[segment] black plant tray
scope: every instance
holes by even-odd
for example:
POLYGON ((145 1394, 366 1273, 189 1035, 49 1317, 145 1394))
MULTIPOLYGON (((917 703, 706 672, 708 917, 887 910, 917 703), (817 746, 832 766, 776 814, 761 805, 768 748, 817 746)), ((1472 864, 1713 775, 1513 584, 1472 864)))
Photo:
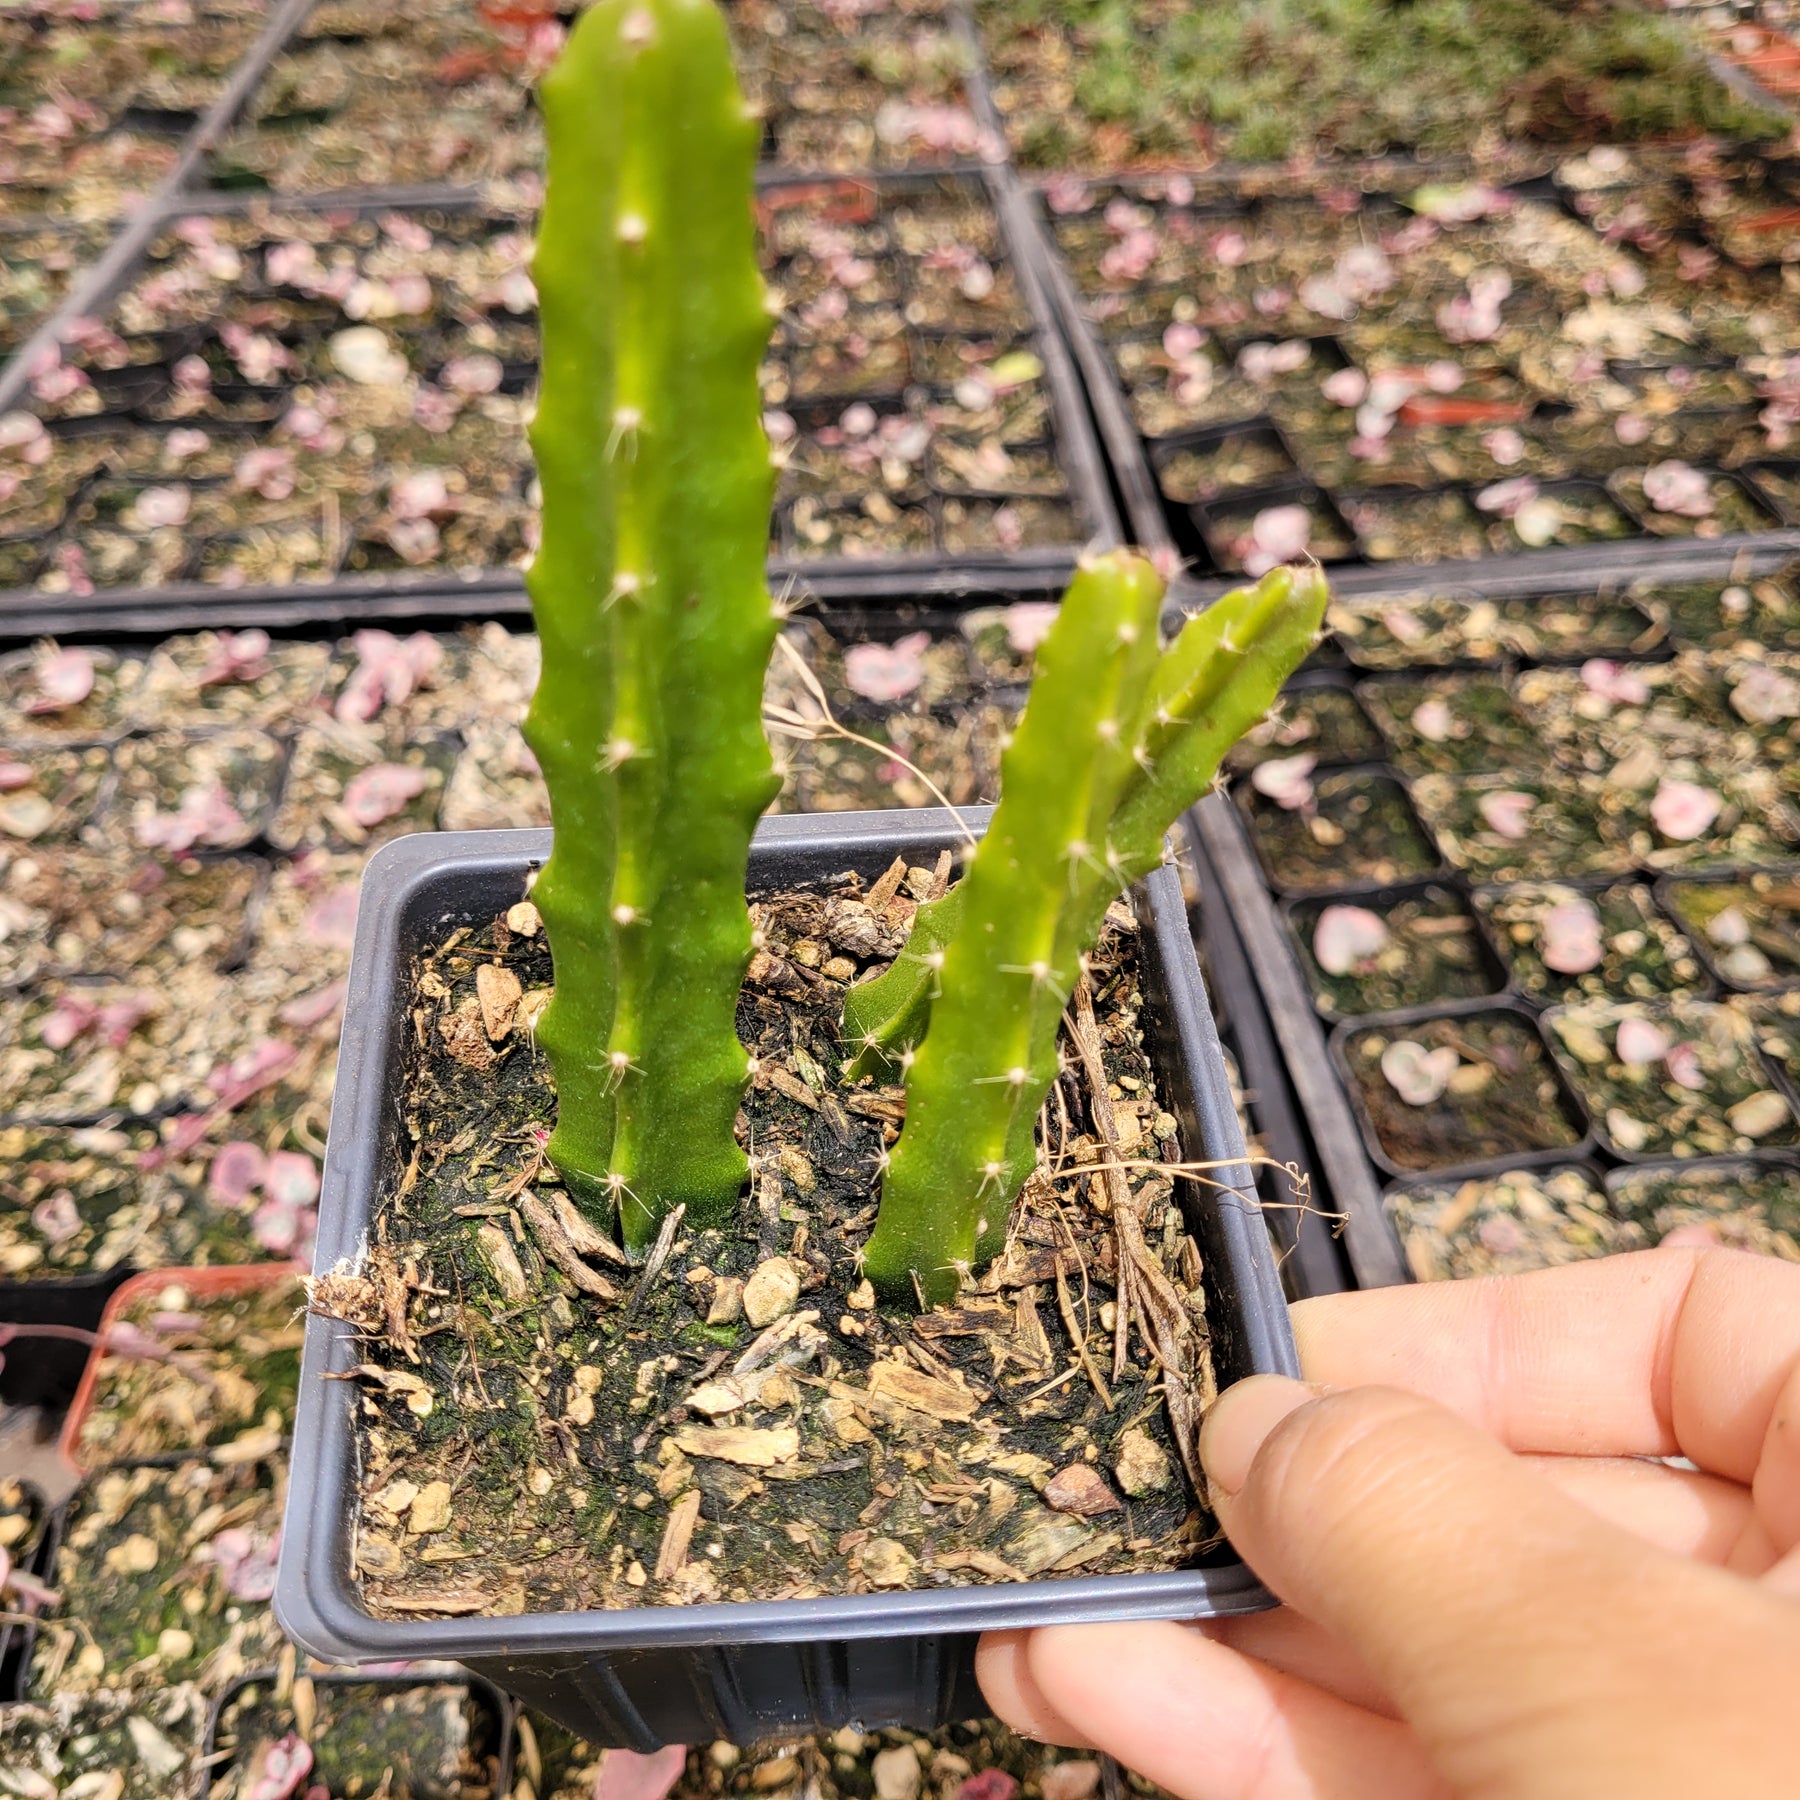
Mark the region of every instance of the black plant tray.
MULTIPOLYGON (((1401 1246, 1383 1205, 1383 1192, 1398 1171, 1371 1148, 1365 1117, 1329 1039, 1363 1027, 1503 1009, 1536 1020, 1546 1008, 1509 979, 1488 997, 1444 1001, 1394 1014, 1357 1014, 1338 1024, 1317 1004, 1289 923, 1290 904, 1270 881, 1232 797, 1216 791, 1189 816, 1261 996, 1310 1157, 1314 1204, 1342 1215, 1342 1244, 1358 1286, 1386 1285, 1410 1279, 1401 1246)), ((1338 598, 1416 594, 1472 605, 1491 599, 1593 593, 1617 601, 1637 583, 1750 580, 1780 568, 1792 550, 1765 537, 1753 545, 1635 545, 1596 551, 1557 552, 1432 569, 1350 571, 1332 584, 1338 598)), ((1641 1159, 1620 1158, 1588 1136, 1550 1153, 1525 1148, 1477 1163, 1403 1172, 1406 1183, 1459 1178, 1574 1160, 1591 1159, 1603 1173, 1644 1166, 1641 1159)), ((1687 935, 1663 898, 1688 876, 1635 866, 1608 877, 1555 878, 1585 893, 1626 881, 1650 888, 1659 912, 1687 935)), ((1346 878, 1339 888, 1309 892, 1309 905, 1328 899, 1362 905, 1384 898, 1383 890, 1346 878)), ((1484 885, 1454 870, 1424 878, 1470 904, 1484 885)), ((1226 583, 1195 583, 1176 596, 1187 605, 1206 605, 1226 583)), ((1793 1168, 1793 1152, 1774 1148, 1744 1158, 1758 1167, 1793 1168)), ((1714 969, 1702 946, 1697 999, 1715 997, 1714 969)), ((1793 866, 1773 862, 1708 872, 1701 880, 1793 866)), ((1487 921, 1475 911, 1485 961, 1497 952, 1487 921)), ((1666 641, 1632 654, 1632 660, 1656 660, 1671 654, 1666 641)), ((1780 1070, 1765 1056, 1772 1089, 1791 1094, 1780 1070)), ((1546 665, 1579 663, 1582 652, 1544 658, 1546 665)), ((1577 1130, 1589 1133, 1589 1120, 1576 1101, 1577 1130)), ((1297 685, 1316 685, 1327 677, 1308 671, 1297 685)), ((1321 763, 1321 776, 1346 765, 1321 763)))
MULTIPOLYGON (((835 208, 868 209, 934 191, 991 216, 998 247, 989 260, 997 275, 1012 274, 1028 326, 1019 339, 1038 356, 1049 416, 1042 442, 1013 447, 1050 460, 1061 475, 1063 494, 1044 496, 940 480, 921 464, 908 512, 928 524, 938 548, 859 554, 804 555, 796 522, 800 498, 783 499, 772 522, 769 568, 776 589, 831 580, 933 582, 975 568, 1001 579, 1065 570, 1083 543, 1121 541, 1106 466, 1034 256, 1020 249, 1018 208, 1001 172, 806 179, 769 174, 758 185, 763 204, 774 206, 784 191, 827 215, 835 208), (1070 541, 955 550, 953 509, 1038 505, 1054 504, 1070 531, 1070 541)), ((224 545, 236 536, 225 520, 194 536, 184 557, 153 585, 115 586, 81 598, 22 586, 0 592, 0 614, 17 610, 52 620, 95 607, 134 609, 158 605, 300 607, 354 603, 359 611, 405 606, 420 590, 488 606, 523 595, 523 574, 514 566, 456 566, 449 558, 427 568, 363 569, 351 565, 360 493, 347 492, 336 546, 323 554, 311 578, 271 586, 231 585, 198 578, 208 543, 224 545)), ((529 217, 489 207, 463 189, 412 189, 390 195, 373 191, 342 199, 165 195, 116 242, 70 298, 82 315, 106 321, 165 230, 182 217, 345 216, 492 219, 497 229, 529 229, 529 217)), ((60 437, 106 429, 166 431, 173 366, 194 348, 174 333, 160 362, 96 373, 105 411, 45 422, 60 437)), ((943 404, 949 387, 896 376, 893 384, 865 391, 848 378, 840 390, 782 403, 808 426, 829 422, 862 403, 879 415, 910 405, 943 404)), ((245 446, 264 443, 304 375, 292 372, 284 382, 242 391, 237 404, 268 397, 253 417, 188 419, 245 446)), ((60 522, 42 533, 22 582, 36 582, 55 562, 64 527, 60 522)), ((0 370, 0 407, 29 404, 22 357, 0 370)), ((941 328, 907 323, 903 349, 921 359, 941 328)), ((248 252, 241 286, 270 293, 259 253, 248 252)), ((907 256, 887 252, 902 300, 906 298, 907 256)), ((522 490, 507 497, 509 531, 524 525, 522 490)), ((104 471, 71 494, 65 516, 71 521, 104 471)), ((942 331, 980 341, 1001 321, 942 331)), ((295 330, 306 355, 322 355, 316 332, 295 330)), ((507 373, 509 393, 532 374, 523 364, 507 373)), ((379 533, 377 514, 362 523, 379 533)), ((446 312, 442 329, 459 328, 446 312)))
MULTIPOLYGON (((310 1652, 339 1664, 450 1655, 590 1740, 640 1749, 721 1737, 738 1743, 856 1723, 927 1728, 980 1712, 972 1655, 980 1630, 1062 1621, 1221 1615, 1266 1607, 1270 1597, 1226 1546, 1193 1571, 811 1600, 429 1621, 373 1620, 358 1603, 348 1555, 355 1480, 350 1434, 355 1395, 341 1376, 359 1359, 351 1332, 318 1315, 308 1322, 276 1607, 283 1626, 310 1652)), ((324 1176, 317 1268, 357 1256, 397 1147, 400 1044, 409 1028, 404 970, 414 950, 452 920, 482 920, 521 896, 525 877, 549 852, 548 831, 410 837, 380 852, 366 877, 340 1061, 342 1091, 324 1176)), ((1175 873, 1165 866, 1139 888, 1150 1051, 1191 1152, 1230 1162, 1246 1156, 1175 873)), ((1229 1194, 1185 1184, 1181 1200, 1207 1269, 1212 1348, 1221 1385, 1255 1371, 1295 1372, 1297 1364, 1272 1254, 1246 1161, 1229 1194)), ((753 888, 855 868, 872 878, 900 851, 923 856, 961 842, 955 814, 925 811, 769 820, 759 828, 750 866, 753 888)), ((970 808, 962 817, 983 830, 988 813, 970 808)))
MULTIPOLYGON (((316 1688, 365 1689, 375 1696, 431 1685, 465 1686, 477 1708, 489 1751, 497 1761, 497 1777, 491 1790, 496 1800, 503 1800, 511 1794, 515 1743, 511 1703, 490 1681, 445 1663, 435 1673, 429 1665, 404 1674, 345 1671, 301 1672, 297 1679, 309 1680, 316 1688)), ((233 1683, 209 1706, 202 1762, 204 1778, 197 1800, 206 1800, 223 1768, 226 1753, 218 1746, 224 1711, 241 1691, 250 1686, 271 1687, 279 1680, 277 1671, 271 1669, 254 1672, 233 1683)))
MULTIPOLYGON (((1372 561, 1389 580, 1405 570, 1400 560, 1372 557, 1368 534, 1352 522, 1356 498, 1451 498, 1468 524, 1492 522, 1473 508, 1473 495, 1507 475, 1466 476, 1446 486, 1424 479, 1391 485, 1363 483, 1354 499, 1348 485, 1310 473, 1306 456, 1270 409, 1253 405, 1241 416, 1148 437, 1133 417, 1110 350, 1084 307, 1074 272, 1057 245, 1041 180, 1019 190, 1018 231, 1039 262, 1041 275, 1073 354, 1113 473, 1127 529, 1138 543, 1203 572, 1229 568, 1213 515, 1222 504, 1244 512, 1303 501, 1313 507, 1325 529, 1346 531, 1353 548, 1340 566, 1372 561), (1196 506, 1165 494, 1160 470, 1177 450, 1237 438, 1265 441, 1285 468, 1260 485, 1234 488, 1196 506)), ((1775 538, 1794 544, 1794 509, 1761 487, 1753 472, 1710 469, 1705 453, 1692 458, 1710 478, 1722 478, 1764 529, 1722 538, 1657 537, 1637 504, 1620 496, 1606 460, 1567 476, 1543 475, 1541 489, 1612 505, 1626 528, 1623 537, 1585 545, 1583 553, 1605 555, 1629 547, 1759 546, 1775 538)), ((1326 184, 1248 171, 1183 177, 1194 191, 1192 212, 1221 226, 1270 199, 1314 199, 1326 184)), ((1235 344, 1310 335, 1331 368, 1357 360, 1319 320, 1293 330, 1252 317, 1216 335, 1235 344)), ((1402 162, 1365 182, 1364 210, 1382 212, 1390 225, 1404 218, 1388 189, 1405 191, 1434 178, 1434 170, 1402 162)), ((1570 196, 1548 180, 1514 183, 1531 200, 1547 200, 1592 230, 1570 196)), ((1095 192, 1160 190, 1168 176, 1086 177, 1083 184, 1095 192)), ((1558 402, 1540 398, 1525 425, 1553 423, 1569 410, 1558 402)), ((1464 580, 1479 563, 1446 559, 1445 568, 1464 580)), ((1644 453, 1647 462, 1682 453, 1676 448, 1644 453)), ((1521 549, 1509 554, 1531 561, 1539 552, 1521 549)), ((1343 552, 1318 551, 1327 561, 1338 561, 1343 552)), ((1373 361, 1391 364, 1391 352, 1373 361)))

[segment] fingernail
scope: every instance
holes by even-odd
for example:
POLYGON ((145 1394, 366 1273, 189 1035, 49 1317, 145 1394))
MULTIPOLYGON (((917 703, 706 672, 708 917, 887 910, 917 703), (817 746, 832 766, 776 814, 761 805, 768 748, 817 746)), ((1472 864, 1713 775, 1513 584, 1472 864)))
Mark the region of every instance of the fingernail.
POLYGON ((1255 1375, 1238 1382, 1224 1392, 1205 1416, 1199 1439, 1199 1454, 1210 1484, 1228 1496, 1235 1496, 1244 1484, 1255 1456, 1270 1433, 1290 1414, 1321 1396, 1323 1390, 1283 1376, 1255 1375))

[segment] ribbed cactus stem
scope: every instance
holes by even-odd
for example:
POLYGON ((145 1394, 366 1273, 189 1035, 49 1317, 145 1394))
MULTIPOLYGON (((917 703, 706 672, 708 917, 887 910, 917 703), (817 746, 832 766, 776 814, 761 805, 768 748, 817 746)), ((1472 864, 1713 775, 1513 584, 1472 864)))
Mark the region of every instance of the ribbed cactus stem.
POLYGON ((541 395, 531 437, 543 492, 542 541, 528 577, 544 665, 525 730, 549 786, 555 845, 534 892, 554 956, 556 991, 537 1032, 557 1078, 558 1116, 548 1155, 596 1222, 619 1217, 627 1244, 643 1245, 677 1202, 693 1223, 722 1217, 736 1201, 746 1168, 732 1131, 748 1065, 734 1028, 736 997, 752 946, 744 886, 751 829, 777 787, 760 721, 762 678, 778 626, 762 574, 773 476, 760 419, 758 369, 771 325, 755 253, 752 202, 758 130, 736 82, 724 20, 712 0, 599 0, 575 25, 563 55, 541 85, 550 170, 535 265, 542 333, 541 395))
MULTIPOLYGON (((961 884, 963 920, 939 953, 934 989, 924 990, 914 974, 852 993, 853 1044, 872 1038, 889 1061, 911 1046, 906 1122, 884 1181, 879 1220, 866 1254, 869 1273, 887 1292, 952 1297, 964 1273, 999 1247, 1012 1200, 1034 1163, 1036 1114, 1058 1069, 1057 1034, 1065 1002, 1112 900, 1158 863, 1167 827, 1209 788, 1224 752, 1267 708, 1315 639, 1325 610, 1326 586, 1316 571, 1279 570, 1192 618, 1167 651, 1159 654, 1155 630, 1162 583, 1143 559, 1121 551, 1084 561, 1039 656, 1039 671, 1024 715, 1003 760, 1001 798, 986 836, 961 884)), ((907 958, 921 941, 922 911, 907 958)))

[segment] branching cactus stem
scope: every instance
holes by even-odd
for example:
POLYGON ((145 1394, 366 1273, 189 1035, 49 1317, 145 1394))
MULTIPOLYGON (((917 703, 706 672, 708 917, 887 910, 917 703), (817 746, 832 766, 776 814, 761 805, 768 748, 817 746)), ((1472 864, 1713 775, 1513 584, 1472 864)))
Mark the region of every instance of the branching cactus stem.
POLYGON ((718 1220, 736 1204, 746 1166, 732 1133, 748 1065, 734 1028, 736 997, 752 946, 744 886, 751 829, 776 787, 760 717, 763 675, 778 626, 762 574, 773 479, 756 375, 771 323, 755 255, 752 202, 758 129, 734 76, 725 22, 713 0, 600 0, 581 17, 541 90, 550 169, 535 266, 542 330, 542 393, 531 435, 544 496, 542 542, 528 579, 543 650, 543 672, 525 729, 549 786, 555 845, 534 892, 555 960, 556 994, 537 1031, 557 1079, 558 1119, 548 1152, 583 1211, 641 1249, 677 1204, 691 1222, 718 1220))
POLYGON ((1059 1066, 1057 1036, 1064 1009, 1111 902, 1159 863, 1168 826, 1209 788, 1225 750, 1262 715, 1315 640, 1327 601, 1318 571, 1280 569, 1193 617, 1165 652, 1157 646, 1162 583, 1145 560, 1127 551, 1084 558, 1042 649, 1029 703, 1003 759, 1001 796, 986 837, 947 901, 921 909, 905 954, 881 980, 853 991, 846 1008, 846 1041, 858 1050, 857 1070, 905 1073, 907 1120, 892 1154, 865 1266, 886 1293, 950 1299, 967 1273, 1000 1248, 1011 1203, 1036 1161, 1035 1120, 1059 1066))

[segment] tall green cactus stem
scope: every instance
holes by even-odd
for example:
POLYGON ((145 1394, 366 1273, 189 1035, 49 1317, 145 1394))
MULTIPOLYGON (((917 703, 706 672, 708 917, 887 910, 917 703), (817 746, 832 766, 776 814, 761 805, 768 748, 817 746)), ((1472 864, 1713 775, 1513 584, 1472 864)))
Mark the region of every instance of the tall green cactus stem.
POLYGON ((550 171, 535 263, 542 331, 542 392, 531 436, 543 492, 543 538, 528 581, 543 648, 543 671, 525 728, 548 785, 556 841, 534 892, 554 954, 556 994, 537 1031, 557 1077, 558 1121, 547 1150, 583 1210, 601 1224, 619 1218, 627 1245, 642 1246, 678 1201, 694 1223, 721 1217, 736 1203, 746 1167, 732 1130, 748 1067, 733 1021, 752 933, 743 891, 751 829, 777 787, 760 721, 763 676, 778 626, 762 573, 773 476, 761 422, 758 369, 771 324, 754 250, 753 191, 758 128, 737 86, 724 19, 712 0, 599 0, 575 25, 563 55, 541 85, 550 171))
POLYGON ((1160 583, 1143 560, 1118 552, 1085 562, 1043 647, 1029 705, 1003 761, 1001 798, 986 839, 962 883, 964 921, 941 953, 935 997, 919 1003, 912 978, 861 1000, 855 1026, 890 1058, 928 1011, 907 1079, 907 1120, 884 1181, 880 1217, 867 1251, 867 1271, 890 1294, 918 1289, 932 1302, 953 1295, 963 1272, 999 1248, 1010 1203, 1034 1163, 1036 1112, 1058 1068, 1057 1034, 1064 1003, 1113 898, 1159 863, 1167 827, 1210 786, 1222 755, 1265 711, 1317 636, 1327 596, 1317 571, 1278 570, 1192 618, 1165 653, 1155 652, 1160 583))

